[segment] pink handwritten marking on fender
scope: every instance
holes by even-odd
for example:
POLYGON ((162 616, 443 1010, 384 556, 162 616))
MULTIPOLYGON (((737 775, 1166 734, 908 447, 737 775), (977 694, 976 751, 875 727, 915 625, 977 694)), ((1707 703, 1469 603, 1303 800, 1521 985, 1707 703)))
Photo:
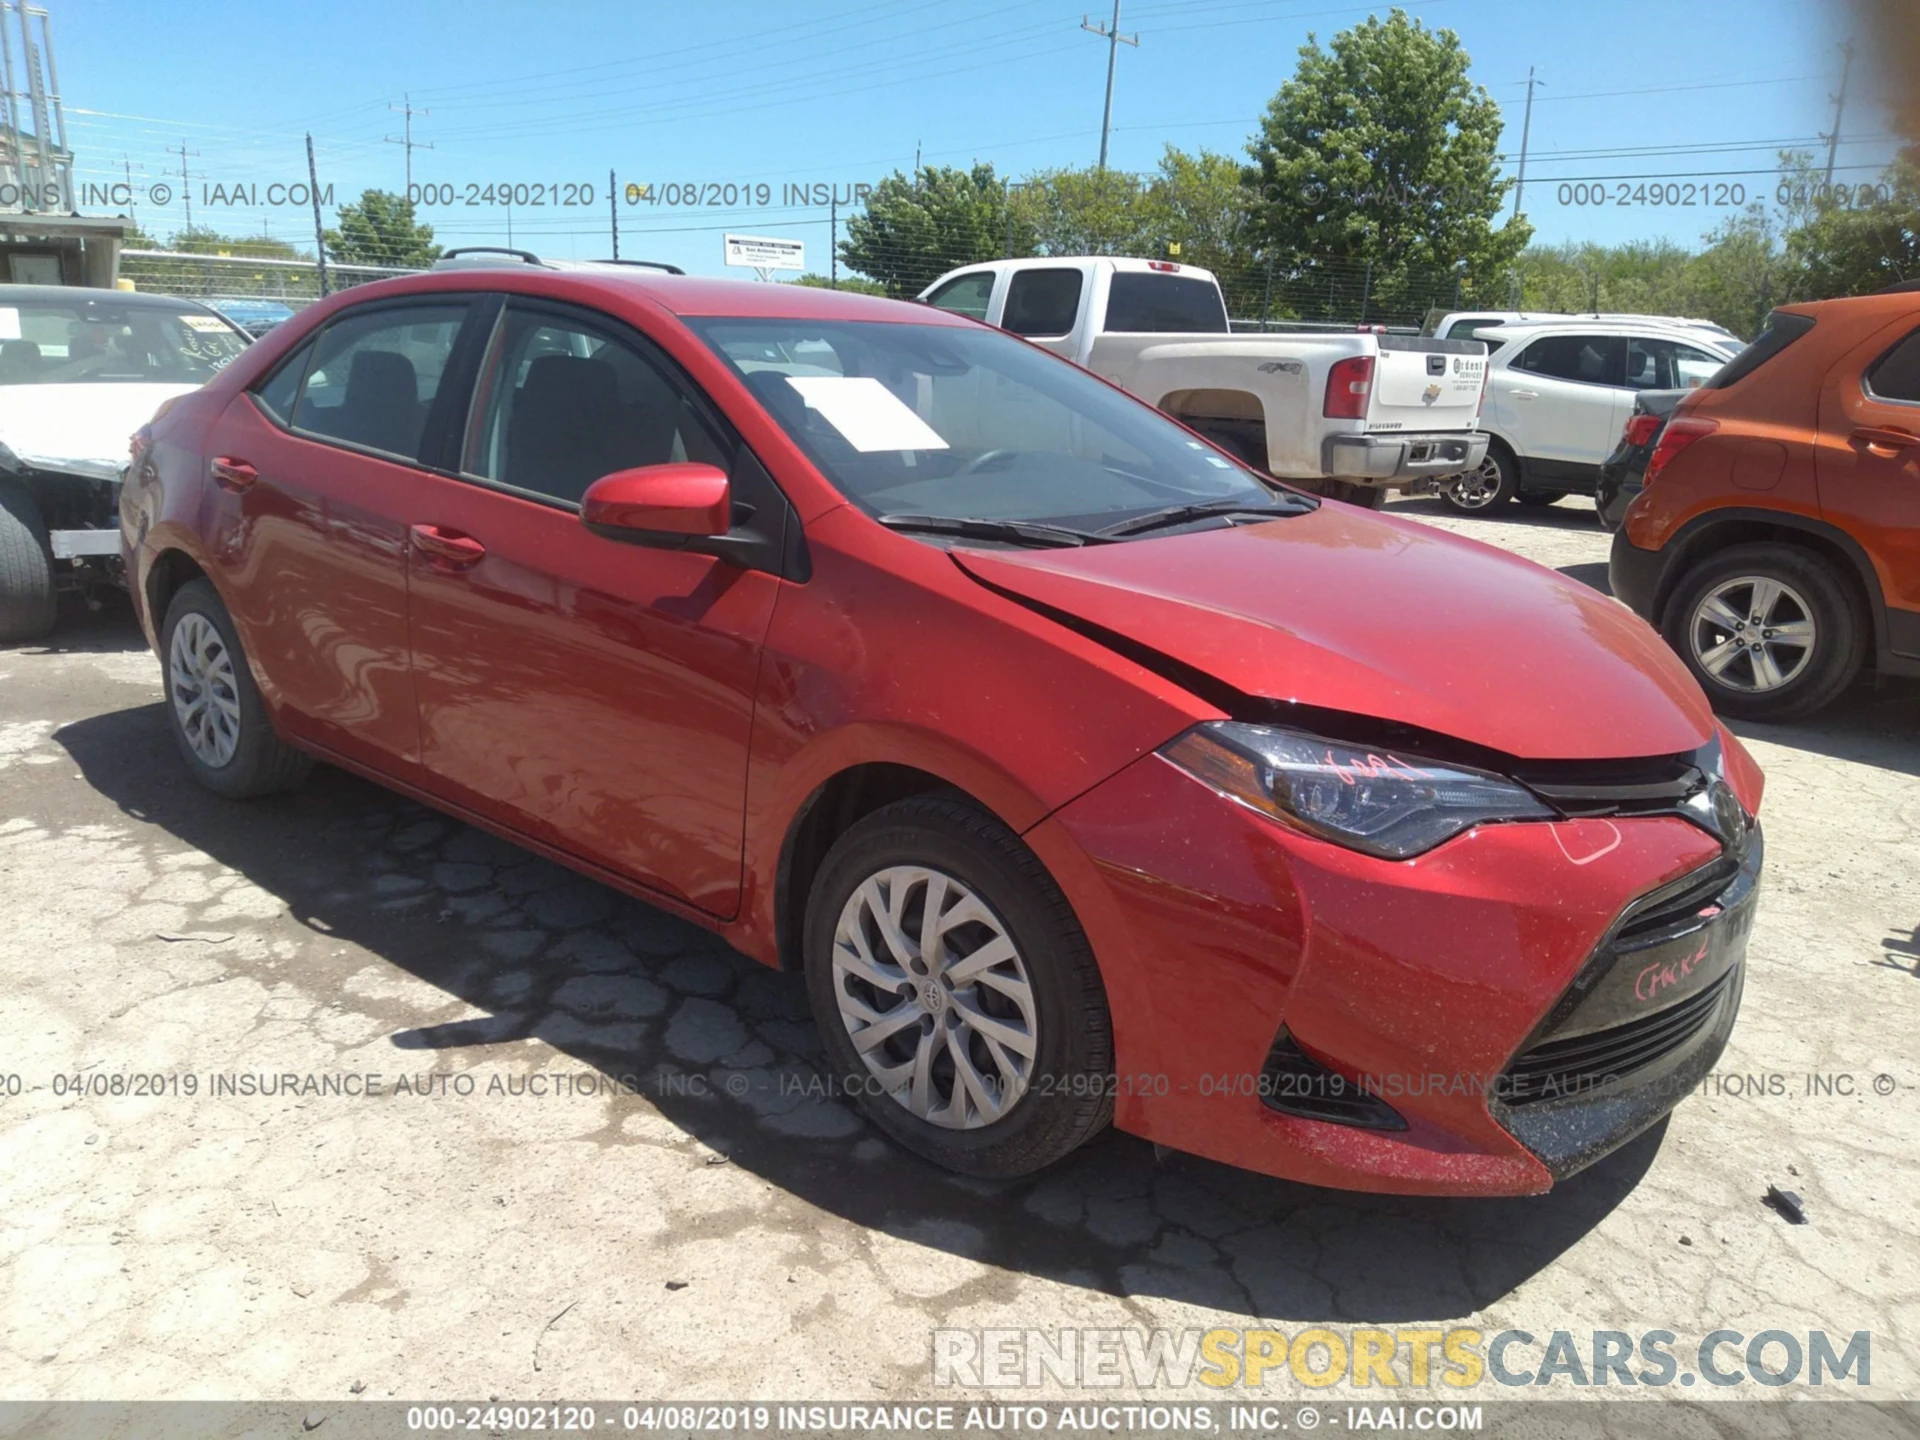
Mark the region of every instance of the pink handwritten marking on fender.
POLYGON ((1708 954, 1709 941, 1703 939, 1697 950, 1688 957, 1677 961, 1657 962, 1644 968, 1636 977, 1634 988, 1635 997, 1643 1002, 1650 1001, 1663 991, 1684 981, 1708 954))
POLYGON ((1431 773, 1412 766, 1397 758, 1368 753, 1359 763, 1349 766, 1336 761, 1330 748, 1326 753, 1327 766, 1348 785, 1357 785, 1356 775, 1374 778, 1400 778, 1404 776, 1420 779, 1431 778, 1431 773))
MULTIPOLYGON (((1568 823, 1549 827, 1564 855, 1574 866, 1584 866, 1600 859, 1619 847, 1622 842, 1621 832, 1611 821, 1595 820, 1568 823), (1586 826, 1595 825, 1603 827, 1610 834, 1610 839, 1604 844, 1584 855, 1575 855, 1562 832, 1575 824, 1586 826)), ((1584 829, 1575 836, 1577 842, 1586 833, 1584 829)))

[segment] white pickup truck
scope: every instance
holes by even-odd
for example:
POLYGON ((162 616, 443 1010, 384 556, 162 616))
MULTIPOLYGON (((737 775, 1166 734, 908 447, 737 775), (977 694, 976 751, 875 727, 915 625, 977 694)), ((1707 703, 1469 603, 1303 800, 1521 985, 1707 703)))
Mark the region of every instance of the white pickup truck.
POLYGON ((952 270, 921 292, 920 301, 1003 327, 1074 361, 1163 410, 1247 461, 1293 483, 1363 505, 1379 506, 1389 491, 1431 490, 1439 480, 1480 466, 1489 442, 1478 426, 1487 348, 1478 340, 1394 335, 1366 330, 1232 334, 1220 286, 1209 271, 1168 261, 1102 257, 996 260, 952 270))

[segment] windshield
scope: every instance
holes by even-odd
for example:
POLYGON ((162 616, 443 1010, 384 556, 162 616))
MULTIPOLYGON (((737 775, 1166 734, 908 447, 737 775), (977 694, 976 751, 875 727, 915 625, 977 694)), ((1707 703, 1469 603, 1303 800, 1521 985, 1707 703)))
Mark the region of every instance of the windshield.
POLYGON ((887 323, 690 317, 687 321, 736 370, 774 418, 843 495, 872 514, 1044 522, 1081 529, 1101 529, 1172 506, 1240 503, 1258 509, 1276 504, 1276 489, 1147 407, 1043 351, 986 328, 887 323))
POLYGON ((246 348, 247 337, 217 315, 79 295, 0 305, 0 385, 87 383, 201 383, 217 373, 246 348))

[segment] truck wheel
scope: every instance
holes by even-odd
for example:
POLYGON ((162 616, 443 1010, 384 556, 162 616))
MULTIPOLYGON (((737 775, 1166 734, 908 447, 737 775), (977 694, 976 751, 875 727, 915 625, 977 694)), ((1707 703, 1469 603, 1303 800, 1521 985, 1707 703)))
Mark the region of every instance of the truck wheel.
POLYGON ((1835 700, 1859 674, 1865 659, 1867 633, 1853 599, 1833 566, 1814 552, 1780 544, 1754 544, 1732 547, 1701 562, 1683 576, 1665 612, 1665 637, 1705 690, 1716 711, 1737 718, 1780 721, 1808 715, 1835 700))
POLYGON ((15 481, 0 477, 0 643, 14 643, 41 638, 54 628, 57 611, 53 564, 46 526, 32 495, 15 481))
POLYGON ((1485 458, 1479 467, 1441 482, 1440 495, 1450 508, 1462 514, 1483 514, 1498 508, 1515 495, 1518 489, 1518 463, 1502 446, 1490 443, 1485 458))
POLYGON ((804 965, 809 997, 837 1094, 848 1096, 881 1131, 923 1158, 964 1174, 1000 1178, 1025 1175, 1055 1162, 1096 1134, 1111 1118, 1114 1094, 1103 1081, 1114 1064, 1109 1009, 1097 965, 1070 905, 1030 849, 995 818, 956 797, 921 795, 884 807, 853 825, 830 849, 810 890, 804 924, 804 965))
POLYGON ((1336 481, 1326 481, 1323 494, 1331 498, 1372 510, 1383 509, 1388 493, 1384 487, 1336 481))
POLYGON ((228 798, 248 798, 298 787, 312 766, 311 757, 283 742, 274 732, 228 612, 210 583, 202 578, 181 586, 168 608, 161 637, 169 727, 186 764, 202 785, 228 798))

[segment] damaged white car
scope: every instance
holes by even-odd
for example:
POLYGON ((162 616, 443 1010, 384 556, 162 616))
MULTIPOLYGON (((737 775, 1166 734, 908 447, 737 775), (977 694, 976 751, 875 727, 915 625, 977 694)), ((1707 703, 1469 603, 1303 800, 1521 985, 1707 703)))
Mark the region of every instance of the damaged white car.
POLYGON ((120 485, 132 436, 166 400, 191 391, 232 361, 250 341, 244 332, 206 306, 167 297, 53 286, 0 286, 0 643, 37 639, 54 628, 58 592, 122 585, 118 513, 120 485))

